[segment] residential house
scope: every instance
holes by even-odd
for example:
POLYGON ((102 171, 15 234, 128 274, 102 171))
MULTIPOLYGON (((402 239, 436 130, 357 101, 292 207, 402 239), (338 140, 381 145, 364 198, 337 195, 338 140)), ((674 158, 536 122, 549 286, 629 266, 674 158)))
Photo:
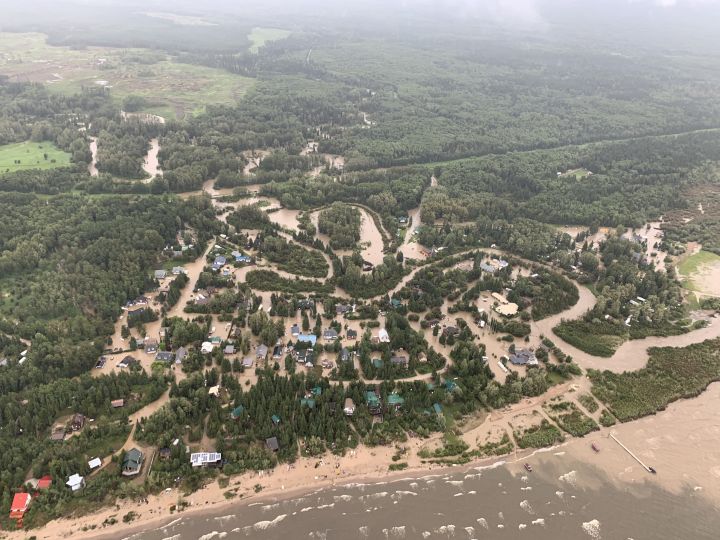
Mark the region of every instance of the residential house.
POLYGON ((167 271, 165 270, 155 270, 154 275, 155 279, 160 280, 164 280, 167 276, 167 271))
POLYGON ((254 359, 251 357, 245 357, 243 360, 242 364, 244 368, 252 368, 252 367, 254 363, 254 359))
POLYGON ((388 333, 386 329, 383 328, 379 330, 378 335, 378 341, 381 343, 388 343, 390 342, 390 338, 388 333))
POLYGON ((357 340, 358 336, 358 332, 356 330, 352 329, 348 329, 346 333, 347 339, 350 340, 357 340))
POLYGON ((391 358, 391 364, 397 366, 407 369, 408 365, 408 359, 406 356, 402 355, 393 355, 391 358))
POLYGON ((497 271, 496 267, 488 263, 483 262, 479 265, 481 270, 487 273, 493 274, 497 271))
POLYGON ((153 353, 157 352, 158 346, 158 341, 154 339, 150 339, 146 338, 144 342, 144 351, 147 353, 153 353))
POLYGON ((398 218, 398 226, 401 228, 405 228, 408 226, 409 222, 409 218, 406 216, 402 216, 398 218))
POLYGON ((352 312, 353 310, 352 306, 347 304, 336 304, 335 308, 337 316, 338 315, 344 315, 344 314, 352 312))
POLYGON ((214 346, 218 346, 222 343, 223 339, 219 336, 211 336, 209 339, 210 343, 214 346))
POLYGON ((366 260, 363 260, 362 265, 362 271, 365 272, 369 272, 373 270, 374 268, 374 264, 366 260))
POLYGON ((134 476, 139 474, 141 470, 144 457, 143 453, 135 447, 126 452, 121 465, 121 474, 124 476, 134 476))
POLYGON ((111 407, 114 408, 120 408, 124 407, 125 402, 124 399, 120 398, 121 399, 112 400, 111 403, 111 407))
POLYGON ((374 391, 366 391, 366 402, 371 413, 372 414, 377 414, 381 413, 381 401, 379 395, 374 391))
POLYGON ((281 421, 281 419, 278 415, 274 414, 273 414, 271 418, 272 423, 275 425, 279 425, 281 421))
POLYGON ((300 349, 295 351, 295 355, 297 363, 301 364, 307 367, 314 367, 315 358, 314 349, 300 349))
POLYGON ((232 355, 236 353, 235 347, 233 344, 229 344, 225 346, 223 353, 226 355, 232 355))
POLYGON ((9 515, 10 519, 16 520, 18 527, 22 527, 22 521, 26 512, 27 512, 30 506, 32 498, 29 493, 16 493, 13 498, 9 515))
POLYGON ((256 347, 256 358, 259 359, 265 359, 267 356, 268 352, 268 348, 266 345, 262 344, 256 347))
POLYGON ((168 447, 163 447, 158 450, 158 456, 161 461, 166 461, 170 459, 172 454, 172 450, 168 447))
POLYGON ((50 436, 50 440, 52 441, 59 442, 63 441, 65 437, 65 428, 61 426, 57 426, 59 427, 55 427, 50 436))
POLYGON ((84 477, 76 473, 68 477, 66 484, 70 489, 73 493, 79 491, 85 487, 85 481, 84 477))
POLYGON ((455 326, 448 326, 442 329, 442 335, 446 337, 451 336, 455 337, 456 336, 460 334, 460 329, 455 326))
POLYGON ((300 401, 301 406, 306 406, 311 409, 315 409, 315 401, 313 398, 305 397, 306 398, 301 398, 300 401))
POLYGON ((514 316, 518 312, 519 306, 515 303, 508 303, 500 305, 495 307, 495 311, 499 314, 508 317, 514 316))
POLYGON ((221 453, 213 452, 200 452, 198 453, 191 453, 190 459, 192 467, 201 467, 216 466, 220 465, 222 461, 222 457, 221 453))
POLYGON ((277 452, 279 449, 279 443, 277 437, 271 437, 267 439, 266 440, 266 447, 273 452, 277 452))
POLYGON ((284 351, 284 348, 282 344, 278 344, 273 348, 272 359, 277 360, 281 359, 284 351))
POLYGON ((341 362, 347 362, 351 360, 351 354, 349 350, 345 347, 343 347, 340 353, 340 358, 341 362))
POLYGON ((208 395, 211 396, 215 397, 219 397, 220 393, 221 386, 220 385, 216 385, 208 388, 208 395))
POLYGON ((510 362, 514 365, 523 365, 534 366, 538 365, 538 361, 534 352, 528 349, 522 349, 509 355, 510 362))
POLYGON ((179 364, 179 363, 183 363, 182 362, 187 355, 188 351, 185 347, 179 347, 176 352, 175 355, 175 362, 179 364))
POLYGON ((201 348, 201 353, 205 354, 209 354, 213 352, 214 346, 211 342, 207 341, 206 341, 202 343, 201 348))
POLYGON ((88 462, 88 467, 92 470, 96 469, 102 466, 102 460, 99 458, 94 458, 89 461, 88 462))
POLYGON ((131 355, 126 355, 117 365, 117 367, 122 369, 130 367, 139 364, 139 361, 131 355))
POLYGON ((78 413, 73 415, 70 426, 73 431, 80 431, 84 427, 85 421, 85 415, 78 413))
POLYGON ((100 356, 97 361, 95 367, 95 369, 102 369, 106 363, 107 359, 105 356, 100 356))
POLYGON ((174 362, 175 356, 173 352, 167 351, 158 351, 155 357, 155 361, 168 364, 174 362))
POLYGON ((388 397, 388 406, 396 411, 401 409, 404 402, 404 398, 399 394, 392 392, 388 397))
POLYGON ((53 478, 49 475, 45 475, 39 479, 37 483, 36 488, 38 490, 46 490, 50 488, 52 484, 53 478))
POLYGON ((232 420, 237 420, 242 417, 242 416, 244 412, 244 408, 241 404, 231 411, 231 415, 230 415, 232 420))
POLYGON ((314 334, 311 334, 307 335, 299 335, 297 341, 301 343, 309 343, 314 347, 316 343, 317 339, 317 338, 314 334))
POLYGON ((172 268, 172 274, 174 275, 187 274, 187 272, 184 267, 180 266, 176 266, 172 268))
POLYGON ((337 339, 338 335, 337 331, 333 328, 327 328, 323 333, 323 339, 327 341, 333 341, 337 339))
POLYGON ((290 329, 290 333, 293 338, 297 338, 300 334, 300 328, 298 324, 297 323, 292 325, 290 329))
POLYGON ((355 404, 352 398, 346 398, 344 404, 344 409, 343 407, 344 414, 348 416, 352 416, 354 414, 355 410, 355 404))

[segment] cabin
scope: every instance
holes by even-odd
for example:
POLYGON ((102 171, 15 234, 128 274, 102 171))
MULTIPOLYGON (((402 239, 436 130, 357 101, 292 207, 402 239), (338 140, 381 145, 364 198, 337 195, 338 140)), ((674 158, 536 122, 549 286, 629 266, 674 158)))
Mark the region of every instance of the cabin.
POLYGON ((323 339, 327 341, 333 341, 337 339, 338 337, 338 332, 333 328, 327 328, 323 333, 323 339))
POLYGON ((261 359, 265 359, 268 353, 268 348, 266 345, 262 344, 256 348, 256 358, 260 360, 261 359))
POLYGON ((509 361, 514 365, 521 366, 525 365, 530 366, 534 366, 538 365, 538 361, 534 352, 528 349, 522 349, 509 355, 509 361))
POLYGON ((136 448, 133 448, 126 452, 121 465, 121 474, 124 476, 135 476, 139 474, 141 470, 144 457, 143 453, 136 448))
POLYGON ((85 487, 85 481, 84 477, 80 475, 76 473, 69 477, 65 485, 70 488, 73 493, 79 491, 85 487))
POLYGON ((201 452, 197 453, 192 453, 190 457, 190 461, 193 468, 198 467, 212 467, 220 465, 222 461, 222 457, 221 453, 213 452, 201 452))
POLYGON ((32 499, 30 493, 16 493, 13 498, 9 515, 10 519, 17 520, 17 527, 22 527, 22 521, 26 512, 28 511, 32 499))
POLYGON ((266 440, 266 446, 269 450, 273 452, 277 452, 279 449, 279 443, 277 438, 275 437, 271 437, 267 439, 266 440))
POLYGON ((343 411, 346 416, 351 416, 354 414, 355 410, 355 404, 352 398, 346 398, 344 404, 344 406, 343 411))
POLYGON ((86 418, 83 414, 77 413, 73 415, 70 426, 73 431, 80 431, 84 427, 86 418))
POLYGON ((175 358, 174 352, 166 351, 159 351, 155 357, 155 361, 168 364, 174 362, 175 358))

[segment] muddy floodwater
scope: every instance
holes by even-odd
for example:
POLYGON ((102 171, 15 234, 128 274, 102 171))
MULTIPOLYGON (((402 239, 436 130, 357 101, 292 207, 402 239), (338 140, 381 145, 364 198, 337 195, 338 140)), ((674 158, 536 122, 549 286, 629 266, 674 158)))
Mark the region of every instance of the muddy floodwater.
POLYGON ((159 166, 158 155, 160 148, 159 141, 157 138, 153 138, 150 142, 150 147, 142 165, 143 170, 149 175, 151 179, 157 176, 162 176, 162 171, 159 166))
MULTIPOLYGON (((658 415, 620 426, 612 433, 659 471, 655 476, 648 473, 605 433, 523 456, 510 456, 505 459, 446 470, 395 476, 383 482, 358 480, 347 485, 328 488, 282 498, 259 496, 214 508, 197 508, 144 532, 109 535, 105 538, 132 538, 138 540, 240 538, 279 540, 288 538, 336 540, 357 539, 515 539, 529 538, 543 540, 569 539, 700 540, 716 539, 720 524, 720 511, 717 504, 720 488, 720 428, 714 418, 720 395, 720 384, 716 384, 698 398, 675 403, 658 415), (600 448, 599 454, 590 449, 591 441, 600 448), (525 470, 524 463, 532 465, 532 473, 525 470)), ((195 505, 204 505, 200 493, 187 497, 195 505)))
POLYGON ((96 177, 98 176, 97 161, 98 150, 97 141, 97 137, 90 137, 89 147, 92 157, 91 163, 88 166, 88 171, 91 176, 96 177))

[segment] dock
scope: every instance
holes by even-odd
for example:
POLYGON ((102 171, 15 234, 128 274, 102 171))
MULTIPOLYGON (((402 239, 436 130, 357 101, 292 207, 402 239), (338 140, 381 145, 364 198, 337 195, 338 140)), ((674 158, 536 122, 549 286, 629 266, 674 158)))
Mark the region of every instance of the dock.
POLYGON ((611 433, 609 436, 619 445, 648 472, 653 473, 655 469, 653 469, 647 465, 637 456, 621 442, 611 433))

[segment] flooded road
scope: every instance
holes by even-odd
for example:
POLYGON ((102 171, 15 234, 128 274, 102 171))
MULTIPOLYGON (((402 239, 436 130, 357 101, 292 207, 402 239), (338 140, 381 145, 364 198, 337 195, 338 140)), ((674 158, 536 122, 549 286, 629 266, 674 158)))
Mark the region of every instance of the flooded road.
POLYGON ((162 171, 159 166, 158 155, 160 148, 159 141, 156 137, 150 140, 150 147, 142 165, 143 170, 149 175, 151 180, 156 176, 162 176, 162 171))

